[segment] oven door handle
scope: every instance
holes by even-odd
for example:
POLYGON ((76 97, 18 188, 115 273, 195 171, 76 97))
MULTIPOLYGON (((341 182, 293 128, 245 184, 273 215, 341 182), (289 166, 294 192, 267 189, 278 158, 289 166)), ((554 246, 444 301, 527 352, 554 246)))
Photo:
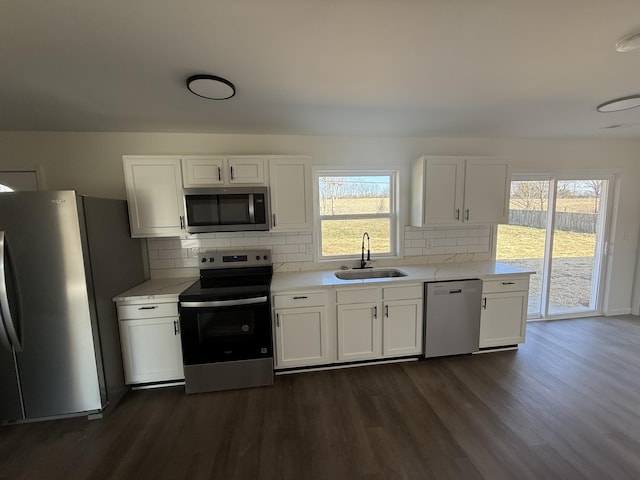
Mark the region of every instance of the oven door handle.
POLYGON ((256 297, 252 298, 231 300, 219 301, 212 301, 194 302, 190 301, 186 302, 180 302, 180 306, 184 308, 191 308, 214 307, 237 306, 265 303, 267 302, 268 298, 266 295, 261 297, 256 297))

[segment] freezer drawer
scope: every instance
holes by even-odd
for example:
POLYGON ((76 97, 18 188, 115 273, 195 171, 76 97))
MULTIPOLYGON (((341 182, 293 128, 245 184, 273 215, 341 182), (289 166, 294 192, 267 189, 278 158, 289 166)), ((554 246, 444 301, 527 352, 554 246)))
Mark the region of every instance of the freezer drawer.
POLYGON ((478 279, 457 281, 425 283, 425 301, 424 316, 425 320, 424 357, 435 357, 471 353, 479 350, 479 337, 482 295, 482 280, 478 279))

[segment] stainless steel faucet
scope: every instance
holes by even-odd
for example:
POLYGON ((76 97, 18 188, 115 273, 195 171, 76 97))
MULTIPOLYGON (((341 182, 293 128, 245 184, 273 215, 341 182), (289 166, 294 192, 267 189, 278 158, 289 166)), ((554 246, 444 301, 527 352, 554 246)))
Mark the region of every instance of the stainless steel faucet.
POLYGON ((371 267, 367 267, 367 262, 371 262, 370 255, 370 238, 368 233, 364 232, 362 240, 362 253, 360 267, 358 267, 362 269, 367 268, 373 268, 371 267), (364 240, 366 236, 367 240, 367 256, 365 261, 365 245, 364 240))

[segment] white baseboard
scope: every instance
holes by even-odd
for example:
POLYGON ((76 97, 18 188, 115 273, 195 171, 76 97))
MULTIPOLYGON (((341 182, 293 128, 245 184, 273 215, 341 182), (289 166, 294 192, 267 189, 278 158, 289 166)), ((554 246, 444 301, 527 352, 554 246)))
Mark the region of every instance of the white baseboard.
POLYGON ((630 308, 626 308, 622 309, 615 309, 609 310, 603 313, 606 316, 610 316, 627 315, 632 314, 632 309, 630 308))

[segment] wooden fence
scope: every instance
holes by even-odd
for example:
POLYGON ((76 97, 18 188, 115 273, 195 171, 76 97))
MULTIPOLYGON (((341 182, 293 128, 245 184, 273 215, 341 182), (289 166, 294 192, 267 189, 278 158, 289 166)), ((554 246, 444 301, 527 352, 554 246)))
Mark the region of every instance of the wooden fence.
MULTIPOLYGON (((556 212, 556 219, 555 228, 559 230, 593 234, 597 232, 598 214, 562 212, 556 212)), ((537 228, 546 228, 547 216, 547 212, 527 210, 509 210, 509 224, 527 226, 537 228)))

